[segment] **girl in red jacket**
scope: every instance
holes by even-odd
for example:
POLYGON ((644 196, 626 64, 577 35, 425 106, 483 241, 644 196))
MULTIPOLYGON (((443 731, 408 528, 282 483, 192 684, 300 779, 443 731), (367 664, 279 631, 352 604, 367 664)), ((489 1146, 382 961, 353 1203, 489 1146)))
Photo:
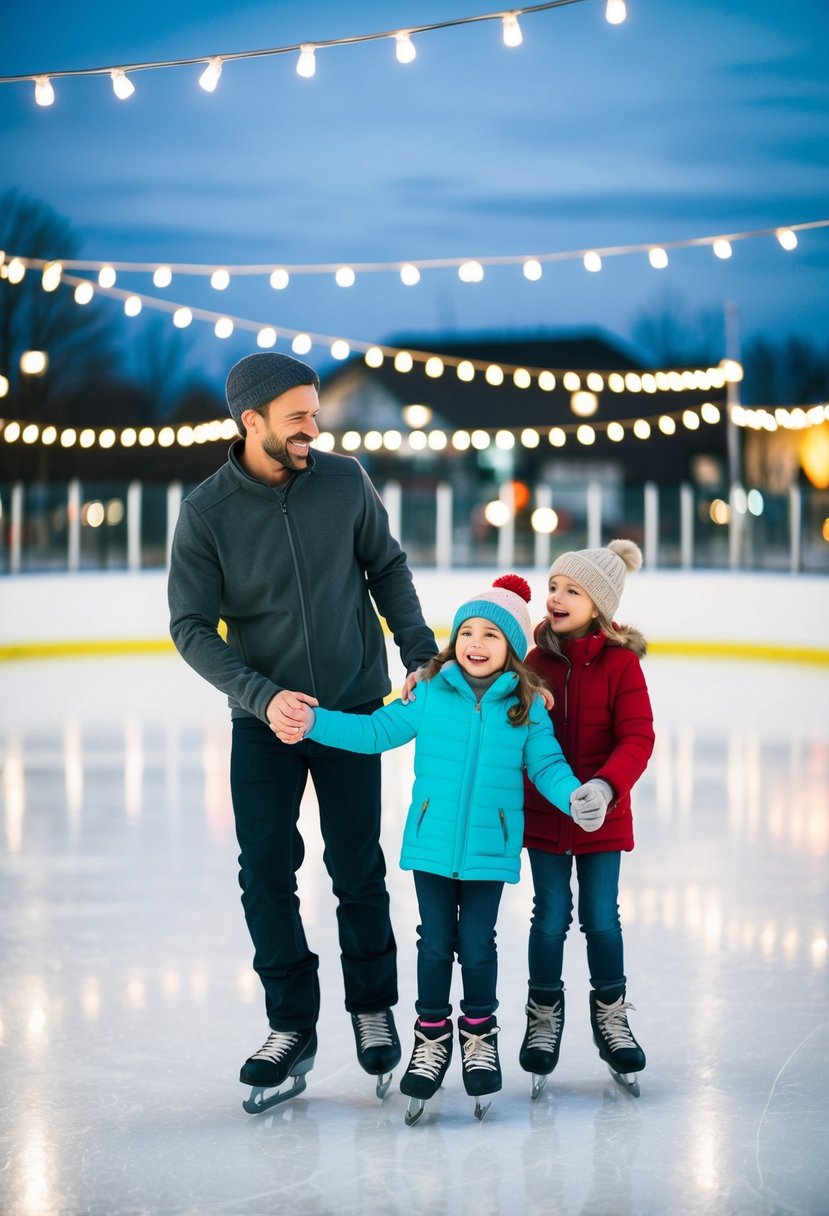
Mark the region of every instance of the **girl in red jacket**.
POLYGON ((565 814, 550 814, 551 807, 525 777, 525 846, 528 850, 534 882, 534 902, 529 939, 529 987, 526 1031, 519 1056, 522 1068, 533 1074, 533 1099, 557 1064, 564 1018, 563 945, 572 920, 571 874, 574 857, 578 882, 578 915, 586 941, 590 983, 590 1010, 594 1042, 615 1078, 634 1095, 640 1093, 636 1076, 645 1066, 645 1055, 629 1028, 622 936, 617 902, 621 852, 634 847, 630 791, 647 766, 654 744, 652 710, 639 658, 645 653, 645 639, 634 629, 613 624, 627 572, 639 569, 643 558, 637 545, 630 540, 612 540, 607 547, 565 553, 553 563, 548 580, 547 617, 535 630, 536 647, 527 654, 526 664, 546 681, 556 698, 551 714, 557 739, 576 776, 583 782, 594 777, 607 796, 606 811, 581 827, 565 814))

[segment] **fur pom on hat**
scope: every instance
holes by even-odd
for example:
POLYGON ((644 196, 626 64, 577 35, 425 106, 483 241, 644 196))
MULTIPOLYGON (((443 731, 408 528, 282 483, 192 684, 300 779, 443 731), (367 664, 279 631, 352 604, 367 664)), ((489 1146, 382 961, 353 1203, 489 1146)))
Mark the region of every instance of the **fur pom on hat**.
POLYGON ((519 660, 523 660, 532 642, 531 626, 528 605, 531 599, 531 589, 524 578, 516 574, 507 574, 495 580, 491 589, 463 603, 458 609, 454 617, 451 634, 451 643, 455 641, 459 629, 463 622, 474 617, 480 617, 490 621, 502 631, 519 660))
POLYGON ((244 428, 240 418, 247 409, 259 410, 283 393, 300 385, 310 385, 319 390, 319 379, 316 371, 306 364, 289 356, 272 352, 264 352, 246 356, 232 367, 226 380, 226 397, 230 414, 243 434, 244 428))
POLYGON ((638 570, 642 564, 642 554, 636 542, 626 539, 615 539, 605 548, 566 552, 557 558, 550 570, 549 578, 560 575, 570 579, 584 589, 598 610, 608 621, 612 621, 619 605, 624 586, 626 572, 638 570))

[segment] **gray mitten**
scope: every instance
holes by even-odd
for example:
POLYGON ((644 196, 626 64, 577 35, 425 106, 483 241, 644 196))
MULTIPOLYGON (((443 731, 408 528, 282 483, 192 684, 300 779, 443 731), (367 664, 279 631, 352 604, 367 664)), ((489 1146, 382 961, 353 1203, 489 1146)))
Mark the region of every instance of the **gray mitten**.
POLYGON ((570 797, 570 812, 575 823, 588 832, 596 831, 601 827, 605 819, 608 805, 614 795, 612 787, 604 779, 594 778, 580 786, 570 797))

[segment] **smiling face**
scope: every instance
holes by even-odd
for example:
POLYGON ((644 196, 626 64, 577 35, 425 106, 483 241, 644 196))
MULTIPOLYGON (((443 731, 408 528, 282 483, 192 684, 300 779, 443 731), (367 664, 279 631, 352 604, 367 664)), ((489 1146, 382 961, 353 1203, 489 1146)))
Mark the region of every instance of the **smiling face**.
POLYGON ((546 608, 550 625, 556 635, 568 637, 584 637, 591 631, 599 613, 590 598, 581 586, 565 576, 557 575, 549 578, 546 608))
POLYGON ((316 420, 319 404, 316 389, 311 385, 299 385, 287 391, 269 403, 262 412, 248 410, 241 416, 246 427, 245 466, 255 475, 272 484, 285 480, 293 470, 301 470, 306 467, 311 444, 320 434, 316 420))
POLYGON ((506 665, 508 654, 508 643, 505 636, 499 628, 485 618, 473 617, 463 622, 458 630, 455 642, 455 657, 458 663, 467 674, 479 677, 485 677, 503 671, 506 665))

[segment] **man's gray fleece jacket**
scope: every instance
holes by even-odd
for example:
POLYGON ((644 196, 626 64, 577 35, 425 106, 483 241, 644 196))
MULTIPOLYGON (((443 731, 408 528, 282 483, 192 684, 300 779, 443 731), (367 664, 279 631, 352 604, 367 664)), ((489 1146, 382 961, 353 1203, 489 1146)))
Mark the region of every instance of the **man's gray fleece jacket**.
POLYGON ((386 510, 362 466, 353 457, 315 452, 305 470, 295 473, 286 486, 273 488, 246 473, 240 461, 244 440, 232 445, 226 464, 189 494, 183 502, 173 541, 168 588, 172 640, 188 664, 228 697, 233 716, 253 716, 266 721, 266 706, 281 688, 313 694, 325 708, 350 709, 384 697, 390 690, 384 634, 371 600, 390 628, 408 672, 436 654, 434 636, 424 621, 404 552, 390 534, 386 510), (216 631, 221 617, 227 625, 227 642, 216 631))

